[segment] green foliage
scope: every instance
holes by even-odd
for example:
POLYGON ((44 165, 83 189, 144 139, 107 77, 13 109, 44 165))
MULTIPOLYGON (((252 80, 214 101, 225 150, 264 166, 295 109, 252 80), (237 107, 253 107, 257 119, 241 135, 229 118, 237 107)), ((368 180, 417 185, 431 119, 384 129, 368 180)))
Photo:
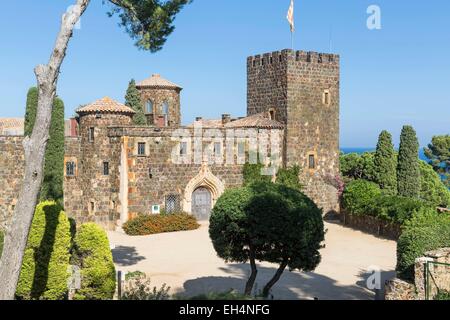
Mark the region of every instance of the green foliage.
MULTIPOLYGON (((63 205, 63 191, 64 169, 64 132, 65 128, 64 115, 64 103, 60 98, 56 97, 53 104, 52 116, 49 133, 50 140, 48 141, 45 155, 44 178, 40 192, 40 201, 52 200, 57 202, 58 204, 63 205)), ((34 126, 38 104, 38 90, 35 86, 29 89, 27 97, 25 120, 25 136, 31 136, 34 126)))
POLYGON ((430 208, 429 205, 418 199, 401 197, 399 196, 389 196, 381 195, 368 202, 366 209, 365 207, 366 214, 373 216, 386 221, 393 222, 400 224, 403 224, 412 217, 415 213, 427 208, 430 208))
POLYGON ((71 243, 70 224, 68 219, 61 207, 54 202, 45 201, 39 204, 36 208, 24 255, 19 282, 17 288, 16 295, 18 299, 30 299, 59 300, 65 298, 68 290, 67 285, 67 281, 70 275, 68 271, 70 256, 71 243))
POLYGON ((51 135, 47 145, 45 157, 44 178, 41 188, 40 197, 41 201, 49 200, 53 200, 62 206, 64 205, 63 196, 64 166, 64 138, 65 134, 64 109, 64 103, 58 96, 54 101, 52 112, 52 116, 49 134, 51 135))
POLYGON ((82 225, 77 232, 75 239, 74 255, 73 256, 74 263, 80 267, 82 276, 81 289, 77 290, 74 299, 77 300, 107 300, 112 299, 115 291, 115 269, 109 243, 106 232, 99 226, 93 223, 87 223, 82 225))
POLYGON ((414 264, 416 259, 422 256, 428 251, 446 247, 450 247, 450 216, 447 214, 439 214, 433 209, 424 209, 414 215, 412 219, 406 222, 403 228, 403 231, 398 241, 397 248, 397 265, 396 269, 399 277, 410 282, 414 280, 414 264))
POLYGON ((441 290, 434 298, 434 300, 441 301, 449 301, 450 299, 450 291, 441 290))
POLYGON ((386 131, 382 131, 379 138, 376 151, 374 156, 375 178, 376 181, 385 194, 394 195, 397 193, 397 179, 396 175, 397 159, 395 150, 392 141, 392 137, 390 133, 386 131))
POLYGON ((401 196, 419 198, 420 194, 420 172, 418 155, 419 145, 415 130, 410 126, 404 126, 401 133, 400 142, 397 171, 398 193, 401 196))
POLYGON ((360 155, 356 153, 346 154, 341 154, 340 158, 340 162, 341 172, 344 179, 347 182, 354 180, 363 179, 369 181, 376 181, 376 173, 374 161, 374 152, 367 152, 360 155))
POLYGON ((446 186, 450 188, 450 135, 445 135, 441 136, 436 136, 432 138, 432 141, 425 150, 425 154, 430 161, 430 163, 435 171, 444 178, 444 182, 446 186))
POLYGON ((39 93, 37 88, 35 87, 31 87, 33 88, 30 88, 27 95, 26 106, 25 120, 24 131, 25 136, 31 136, 33 129, 36 117, 37 112, 38 100, 38 95, 39 93))
POLYGON ((281 184, 286 186, 300 191, 302 188, 302 186, 299 179, 300 171, 300 167, 297 165, 294 166, 289 168, 283 168, 279 169, 277 175, 276 179, 276 183, 281 184))
POLYGON ((167 287, 164 283, 161 288, 153 287, 152 288, 150 279, 144 274, 140 273, 132 277, 127 280, 124 287, 124 291, 122 295, 121 300, 148 300, 168 300, 170 297, 169 292, 171 287, 167 287))
POLYGON ((420 198, 427 202, 433 206, 450 207, 450 191, 442 181, 438 174, 434 171, 432 166, 427 163, 423 161, 420 161, 419 166, 420 166, 421 180, 420 186, 421 184, 420 198))
POLYGON ((0 258, 1 258, 3 250, 4 242, 4 235, 3 231, 0 230, 0 258))
POLYGON ((288 267, 292 270, 297 269, 307 271, 313 270, 321 260, 319 250, 324 237, 324 229, 321 210, 307 197, 299 191, 282 185, 262 182, 253 184, 246 187, 228 190, 220 197, 212 211, 210 220, 209 233, 218 256, 228 262, 246 263, 252 254, 258 260, 281 264, 280 267, 288 267))
POLYGON ((136 113, 133 118, 133 123, 136 125, 147 125, 147 120, 144 111, 142 103, 140 94, 137 88, 136 89, 136 84, 134 79, 132 79, 129 83, 125 98, 125 105, 133 109, 136 113))
POLYGON ((147 275, 143 272, 139 271, 135 271, 133 272, 129 272, 125 275, 125 279, 126 281, 130 280, 134 278, 143 277, 147 275))
POLYGON ((126 234, 135 236, 138 235, 149 235, 170 232, 185 231, 198 229, 199 225, 194 216, 184 213, 180 213, 176 214, 145 215, 140 215, 130 220, 123 225, 123 229, 126 234))
POLYGON ((272 176, 267 175, 263 175, 262 172, 264 165, 260 163, 256 164, 245 163, 243 167, 243 172, 244 186, 247 186, 254 183, 261 182, 271 182, 272 178, 272 176))
POLYGON ((143 50, 148 50, 152 52, 160 51, 167 38, 174 30, 173 22, 177 13, 187 4, 192 0, 171 0, 167 1, 157 0, 109 0, 109 2, 115 5, 108 14, 111 16, 118 13, 122 25, 131 38, 136 40, 135 46, 143 50))
POLYGON ((345 209, 348 213, 356 215, 363 215, 367 214, 367 209, 374 199, 381 195, 381 190, 377 184, 364 180, 356 180, 349 183, 346 187, 343 194, 343 205, 345 209))

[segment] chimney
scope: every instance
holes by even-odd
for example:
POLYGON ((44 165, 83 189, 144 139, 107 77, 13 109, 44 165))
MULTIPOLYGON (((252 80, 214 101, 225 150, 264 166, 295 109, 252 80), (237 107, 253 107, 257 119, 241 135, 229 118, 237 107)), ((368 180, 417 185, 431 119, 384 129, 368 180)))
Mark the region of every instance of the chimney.
POLYGON ((204 118, 200 117, 197 117, 196 116, 195 121, 200 121, 204 118))
POLYGON ((231 122, 231 115, 229 114, 222 114, 222 124, 224 125, 230 122, 231 122))

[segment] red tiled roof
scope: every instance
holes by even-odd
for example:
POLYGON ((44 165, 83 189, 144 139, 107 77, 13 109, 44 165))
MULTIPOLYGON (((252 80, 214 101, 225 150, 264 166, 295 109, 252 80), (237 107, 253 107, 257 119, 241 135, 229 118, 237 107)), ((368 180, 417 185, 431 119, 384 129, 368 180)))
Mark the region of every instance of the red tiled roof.
POLYGON ((76 110, 76 112, 80 114, 87 113, 98 113, 96 112, 105 113, 121 113, 134 114, 135 112, 134 110, 108 97, 103 98, 98 100, 88 105, 83 107, 76 110))
POLYGON ((177 89, 182 89, 181 87, 163 78, 158 74, 154 74, 149 78, 137 83, 136 87, 139 88, 158 88, 177 89))
POLYGON ((233 120, 229 122, 224 125, 221 119, 216 119, 210 120, 204 119, 200 119, 187 126, 192 128, 194 125, 200 125, 207 128, 250 128, 273 129, 283 129, 284 125, 277 121, 270 119, 268 113, 261 113, 253 115, 244 118, 233 120))
POLYGON ((23 135, 24 133, 24 119, 22 118, 0 118, 0 135, 23 135))

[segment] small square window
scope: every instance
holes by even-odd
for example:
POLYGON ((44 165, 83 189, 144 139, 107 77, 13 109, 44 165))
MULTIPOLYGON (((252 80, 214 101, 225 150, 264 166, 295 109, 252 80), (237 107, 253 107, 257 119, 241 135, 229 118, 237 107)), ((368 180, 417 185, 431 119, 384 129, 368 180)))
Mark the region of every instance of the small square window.
POLYGON ((103 165, 103 175, 108 176, 110 171, 109 164, 109 162, 104 162, 103 165))
POLYGON ((138 145, 138 155, 141 156, 145 156, 146 154, 146 143, 142 142, 139 142, 138 145))
POLYGON ((66 176, 71 177, 75 176, 76 169, 76 165, 75 162, 71 161, 67 161, 69 162, 66 162, 66 176))
POLYGON ((221 155, 221 150, 222 144, 219 142, 215 142, 214 145, 214 154, 216 157, 220 157, 221 155))
POLYGON ((316 167, 316 160, 314 155, 309 155, 309 158, 308 163, 309 169, 315 169, 316 167))
POLYGON ((180 145, 180 155, 185 156, 183 155, 187 155, 187 142, 181 142, 180 145))
POLYGON ((331 95, 329 91, 330 90, 325 90, 323 96, 323 104, 328 105, 326 106, 330 105, 331 101, 331 95))
POLYGON ((89 130, 89 142, 94 142, 95 136, 95 129, 94 127, 90 127, 89 130))
POLYGON ((239 142, 238 145, 238 156, 240 157, 244 157, 245 155, 245 143, 243 142, 239 142))
POLYGON ((180 195, 176 194, 169 194, 171 195, 167 195, 165 200, 165 209, 167 213, 176 213, 181 211, 180 200, 180 195))

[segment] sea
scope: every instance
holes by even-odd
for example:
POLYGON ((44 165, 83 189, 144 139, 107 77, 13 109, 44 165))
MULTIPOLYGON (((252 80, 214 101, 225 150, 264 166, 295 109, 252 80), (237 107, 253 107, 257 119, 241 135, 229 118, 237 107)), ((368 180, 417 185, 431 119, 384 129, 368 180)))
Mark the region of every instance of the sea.
MULTIPOLYGON (((371 152, 376 150, 376 148, 367 148, 359 147, 356 147, 352 148, 342 148, 341 151, 345 154, 354 153, 361 154, 367 152, 371 152)), ((428 161, 427 157, 425 155, 423 148, 420 148, 419 151, 419 157, 421 160, 428 161)))

